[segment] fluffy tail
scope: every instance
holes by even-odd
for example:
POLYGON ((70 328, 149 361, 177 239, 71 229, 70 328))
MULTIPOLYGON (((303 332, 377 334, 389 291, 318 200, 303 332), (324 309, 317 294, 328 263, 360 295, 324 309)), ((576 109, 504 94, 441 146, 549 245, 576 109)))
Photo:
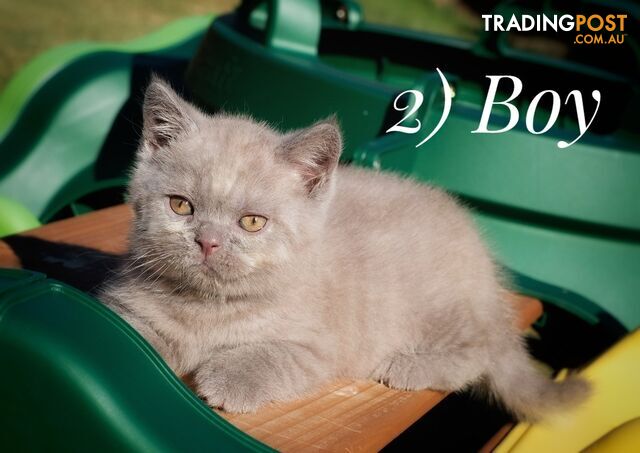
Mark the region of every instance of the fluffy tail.
POLYGON ((574 376, 570 376, 562 382, 554 381, 537 369, 530 358, 525 348, 521 342, 514 342, 509 348, 504 345, 497 351, 493 365, 487 376, 489 391, 498 400, 520 420, 535 421, 547 414, 578 405, 588 397, 591 391, 589 383, 581 378, 574 376))

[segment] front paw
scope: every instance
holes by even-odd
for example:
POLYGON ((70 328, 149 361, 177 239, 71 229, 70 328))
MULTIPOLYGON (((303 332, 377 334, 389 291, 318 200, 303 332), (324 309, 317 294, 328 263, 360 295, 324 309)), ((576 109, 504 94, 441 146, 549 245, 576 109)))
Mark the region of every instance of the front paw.
POLYGON ((203 366, 195 375, 196 390, 209 406, 222 409, 228 412, 237 413, 255 412, 260 407, 276 398, 278 388, 273 388, 273 384, 269 382, 267 377, 251 369, 252 367, 241 368, 237 365, 227 363, 223 365, 214 361, 203 366))

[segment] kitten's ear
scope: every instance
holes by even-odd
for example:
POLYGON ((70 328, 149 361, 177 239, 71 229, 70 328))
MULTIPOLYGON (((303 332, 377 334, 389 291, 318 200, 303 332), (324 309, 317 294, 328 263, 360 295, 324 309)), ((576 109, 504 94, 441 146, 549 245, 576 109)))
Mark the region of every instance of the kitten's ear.
POLYGON ((285 135, 282 147, 286 160, 293 164, 302 176, 307 190, 310 195, 318 194, 330 179, 337 165, 342 149, 342 137, 335 115, 304 129, 285 135))
POLYGON ((197 128, 196 124, 192 116, 196 110, 185 101, 165 82, 158 77, 154 75, 145 93, 143 109, 143 141, 147 148, 154 151, 165 146, 181 135, 197 128))

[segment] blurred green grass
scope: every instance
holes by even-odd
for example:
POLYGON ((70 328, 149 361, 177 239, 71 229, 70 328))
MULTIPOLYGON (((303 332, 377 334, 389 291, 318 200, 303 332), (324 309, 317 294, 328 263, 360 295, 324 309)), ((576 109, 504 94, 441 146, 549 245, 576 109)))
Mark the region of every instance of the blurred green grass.
MULTIPOLYGON (((191 0, 185 1, 163 0, 22 0, 0 0, 0 91, 2 91, 12 76, 26 63, 40 53, 52 47, 75 41, 125 41, 148 33, 175 19, 186 16, 230 11, 240 0, 191 0)), ((366 19, 373 22, 382 23, 466 38, 472 37, 479 20, 456 0, 361 0, 366 19)))
POLYGON ((231 9, 237 4, 237 0, 192 0, 186 1, 164 0, 37 0, 0 0, 0 87, 1 91, 15 72, 22 66, 38 54, 52 47, 75 41, 125 41, 148 33, 171 21, 184 16, 223 12, 231 9))
POLYGON ((365 19, 371 22, 387 24, 421 31, 467 39, 476 39, 482 22, 480 14, 475 13, 461 0, 360 0, 359 2, 363 8, 365 19))

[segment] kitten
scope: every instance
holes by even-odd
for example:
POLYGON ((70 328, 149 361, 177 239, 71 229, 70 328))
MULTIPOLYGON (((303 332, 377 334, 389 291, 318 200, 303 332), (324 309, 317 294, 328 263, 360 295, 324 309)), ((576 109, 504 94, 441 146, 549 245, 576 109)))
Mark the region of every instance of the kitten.
POLYGON ((233 412, 250 412, 271 401, 292 400, 337 377, 375 379, 395 388, 456 391, 473 384, 484 384, 518 417, 535 419, 550 410, 579 402, 588 392, 587 383, 574 377, 557 384, 536 370, 514 325, 514 314, 505 299, 499 272, 467 214, 451 197, 439 189, 388 174, 337 165, 342 145, 340 130, 332 119, 285 135, 243 116, 207 115, 180 98, 168 85, 154 77, 145 95, 143 134, 129 188, 129 197, 134 213, 129 262, 104 289, 100 298, 138 330, 155 348, 178 375, 193 373, 196 389, 209 404, 233 412))

